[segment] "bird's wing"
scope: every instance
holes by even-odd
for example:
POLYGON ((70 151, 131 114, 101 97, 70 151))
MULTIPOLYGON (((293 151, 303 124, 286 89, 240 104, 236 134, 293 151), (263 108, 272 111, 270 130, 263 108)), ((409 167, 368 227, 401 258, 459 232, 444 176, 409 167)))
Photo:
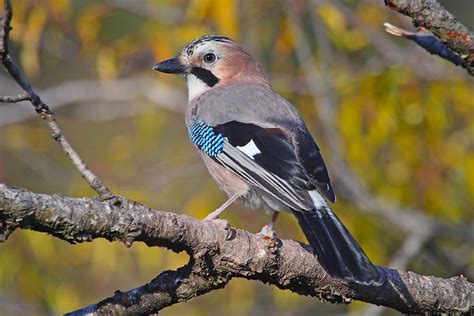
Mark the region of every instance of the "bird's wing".
POLYGON ((291 135, 287 135, 283 129, 275 127, 263 128, 253 124, 232 121, 224 124, 217 125, 215 129, 227 138, 230 144, 244 153, 256 163, 267 171, 276 175, 288 183, 294 188, 298 190, 317 190, 331 202, 335 202, 335 196, 331 187, 327 170, 321 155, 319 149, 308 132, 297 128, 292 130, 291 135))
POLYGON ((213 89, 211 94, 203 95, 194 111, 190 111, 188 120, 196 119, 204 122, 213 127, 218 127, 223 135, 229 139, 229 143, 235 147, 252 149, 254 145, 261 153, 257 158, 259 166, 283 179, 298 189, 315 189, 330 201, 335 203, 335 195, 332 189, 328 173, 319 149, 305 125, 297 110, 286 100, 268 88, 254 85, 233 85, 213 89))
POLYGON ((334 195, 331 190, 326 169, 317 149, 311 147, 311 137, 307 138, 301 133, 298 145, 294 145, 293 141, 279 128, 263 128, 253 124, 244 123, 233 121, 214 126, 210 126, 203 122, 196 121, 190 124, 190 137, 198 147, 216 160, 251 184, 265 191, 292 209, 310 209, 314 206, 308 191, 317 190, 330 200, 334 201, 334 195), (310 175, 305 166, 313 167, 318 166, 310 175), (324 183, 310 178, 317 175, 324 183), (310 149, 317 152, 310 152, 311 156, 305 152, 310 149), (318 160, 322 163, 322 167, 317 164, 318 160))

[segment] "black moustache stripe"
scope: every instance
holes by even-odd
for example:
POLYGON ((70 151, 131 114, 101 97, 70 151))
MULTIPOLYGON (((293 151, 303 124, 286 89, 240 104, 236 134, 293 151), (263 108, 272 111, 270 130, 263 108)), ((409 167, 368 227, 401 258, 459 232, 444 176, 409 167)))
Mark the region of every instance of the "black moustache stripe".
POLYGON ((212 87, 219 82, 219 79, 210 71, 206 69, 199 67, 193 67, 191 71, 191 73, 205 83, 210 87, 212 87))

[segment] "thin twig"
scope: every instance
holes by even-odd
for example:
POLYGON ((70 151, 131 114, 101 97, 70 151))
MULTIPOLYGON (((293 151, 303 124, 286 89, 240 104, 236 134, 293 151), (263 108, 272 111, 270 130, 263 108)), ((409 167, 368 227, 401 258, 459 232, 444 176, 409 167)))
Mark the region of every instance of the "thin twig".
POLYGON ((105 185, 87 166, 70 144, 63 133, 56 121, 53 113, 34 90, 19 68, 9 55, 9 45, 8 41, 11 28, 10 24, 13 14, 13 12, 10 0, 4 0, 4 15, 2 19, 2 32, 0 38, 0 52, 1 62, 11 76, 26 93, 29 100, 40 117, 46 121, 53 138, 58 142, 82 176, 88 183, 99 195, 103 199, 112 199, 114 195, 105 185))

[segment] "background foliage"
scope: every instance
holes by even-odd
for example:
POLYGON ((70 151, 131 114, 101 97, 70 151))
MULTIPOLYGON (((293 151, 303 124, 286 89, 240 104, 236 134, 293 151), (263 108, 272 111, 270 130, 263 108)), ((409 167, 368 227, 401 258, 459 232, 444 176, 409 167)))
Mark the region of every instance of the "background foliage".
MULTIPOLYGON (((186 104, 185 85, 181 79, 152 72, 151 67, 155 62, 172 57, 189 41, 203 34, 214 33, 223 34, 242 42, 261 63, 276 90, 298 107, 321 148, 331 174, 331 135, 322 135, 318 101, 305 78, 305 66, 297 56, 297 30, 302 29, 312 53, 312 61, 321 71, 321 78, 331 85, 330 93, 337 116, 333 132, 341 134, 345 160, 373 194, 403 206, 413 206, 446 222, 474 225, 474 83, 463 70, 426 53, 412 44, 382 33, 382 22, 391 21, 410 29, 408 20, 387 10, 381 1, 278 1, 142 0, 132 1, 110 0, 14 0, 12 52, 35 87, 42 88, 46 103, 51 104, 64 131, 91 168, 116 192, 159 209, 182 212, 201 218, 221 204, 225 198, 208 176, 187 138, 182 115, 186 104), (105 95, 95 95, 97 88, 109 89, 105 95), (89 83, 88 90, 77 90, 89 83), (289 12, 298 12, 296 20, 289 12)), ((84 306, 111 294, 117 289, 126 290, 143 284, 163 270, 176 268, 186 262, 186 257, 136 243, 129 250, 122 245, 101 241, 73 246, 42 234, 22 231, 16 233, 0 248, 0 315, 58 314, 84 306)), ((0 181, 39 192, 76 196, 93 196, 92 192, 71 165, 36 116, 16 118, 16 112, 30 107, 16 104, 0 104, 0 181)), ((234 280, 226 289, 165 310, 164 315, 205 315, 210 312, 240 315, 275 314, 279 315, 360 312, 367 307, 362 303, 334 306, 253 282, 234 280)), ((373 261, 383 266, 390 263, 405 237, 397 227, 373 215, 361 212, 350 199, 339 198, 335 209, 373 261)), ((417 272, 447 277, 462 273, 472 281, 474 274, 474 256, 471 246, 446 237, 427 244, 409 263, 407 268, 417 272)), ((256 232, 270 219, 261 212, 253 212, 234 205, 224 216, 234 226, 256 232)), ((279 238, 305 239, 291 216, 283 215, 276 224, 279 238)), ((473 4, 467 0, 445 3, 472 30, 473 4)), ((5 73, 0 73, 0 94, 12 94, 16 89, 5 73)))

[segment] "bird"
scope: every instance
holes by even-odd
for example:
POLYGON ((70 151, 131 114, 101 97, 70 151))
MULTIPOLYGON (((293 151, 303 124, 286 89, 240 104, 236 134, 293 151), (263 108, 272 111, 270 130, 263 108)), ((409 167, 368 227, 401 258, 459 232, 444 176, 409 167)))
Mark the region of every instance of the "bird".
POLYGON ((329 275, 347 282, 363 285, 379 285, 383 283, 383 276, 378 267, 372 263, 354 238, 332 210, 328 203, 336 203, 336 197, 332 188, 328 172, 319 148, 310 133, 297 109, 289 102, 273 90, 259 63, 255 61, 249 52, 234 40, 222 35, 204 35, 188 43, 176 57, 154 64, 153 69, 162 73, 183 75, 187 83, 188 99, 185 121, 190 139, 201 156, 210 174, 220 188, 229 198, 218 208, 207 216, 204 220, 218 220, 221 213, 230 205, 237 200, 252 209, 262 209, 273 214, 270 222, 262 228, 261 234, 274 237, 274 225, 280 211, 289 212, 295 216, 319 263, 329 275))

